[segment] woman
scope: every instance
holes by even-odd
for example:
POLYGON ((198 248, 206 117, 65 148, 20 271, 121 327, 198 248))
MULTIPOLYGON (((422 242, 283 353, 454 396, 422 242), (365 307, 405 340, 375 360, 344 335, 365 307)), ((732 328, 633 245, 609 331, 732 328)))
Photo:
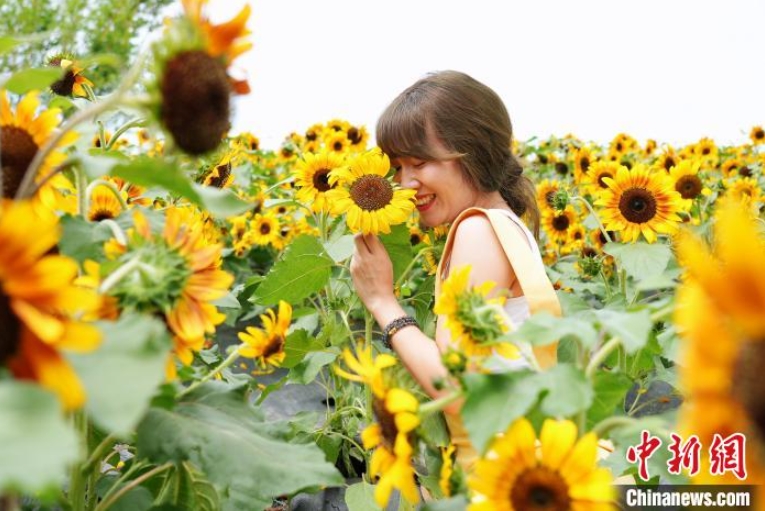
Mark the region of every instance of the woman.
MULTIPOLYGON (((529 280, 525 273, 519 277, 513 267, 520 268, 508 251, 522 251, 537 271, 536 278, 544 280, 543 285, 552 289, 544 273, 535 238, 520 218, 526 218, 538 234, 539 213, 535 200, 534 187, 511 152, 512 126, 504 103, 493 90, 462 72, 445 71, 428 75, 405 90, 385 110, 377 124, 377 143, 390 158, 400 186, 418 191, 415 198, 422 223, 430 227, 451 223, 449 238, 438 269, 439 280, 447 277, 449 270, 471 265, 470 286, 489 281, 496 283, 494 294, 508 291, 512 298, 506 302, 506 310, 516 326, 530 315, 529 304, 520 280, 529 280), (514 243, 508 242, 498 231, 512 231, 514 243)), ((351 271, 356 291, 385 333, 388 341, 405 366, 429 395, 435 399, 450 391, 437 389, 434 383, 449 376, 440 356, 449 348, 451 337, 442 317, 438 318, 434 342, 424 334, 399 304, 394 294, 392 264, 384 246, 375 235, 356 235, 351 271)), ((461 402, 445 409, 452 441, 457 446, 458 460, 464 468, 469 468, 478 456, 469 442, 458 415, 461 402)), ((544 367, 555 363, 555 349, 553 345, 535 349, 539 365, 544 367)), ((553 312, 559 306, 553 292, 553 312)))

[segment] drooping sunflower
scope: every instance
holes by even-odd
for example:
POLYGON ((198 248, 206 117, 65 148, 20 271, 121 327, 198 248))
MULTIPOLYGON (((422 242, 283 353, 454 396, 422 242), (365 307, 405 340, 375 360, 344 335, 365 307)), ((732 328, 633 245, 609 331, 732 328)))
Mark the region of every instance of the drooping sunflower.
POLYGON ((706 188, 699 174, 701 162, 692 160, 684 160, 670 170, 670 178, 674 184, 675 190, 680 194, 685 210, 689 210, 694 200, 704 194, 709 194, 710 190, 706 188))
POLYGON ((325 192, 325 197, 332 205, 332 213, 336 215, 347 213, 347 224, 352 231, 367 234, 390 233, 390 226, 405 222, 414 210, 414 197, 416 190, 400 188, 385 177, 390 172, 390 161, 388 156, 375 149, 359 156, 348 165, 331 173, 329 180, 330 185, 343 184, 325 192))
POLYGON ((577 427, 573 422, 548 419, 544 422, 539 438, 541 446, 537 448, 535 431, 527 419, 521 418, 513 423, 504 435, 494 440, 487 455, 479 460, 472 475, 468 478, 468 485, 474 494, 467 511, 528 510, 547 509, 556 510, 598 511, 615 509, 615 492, 610 471, 596 466, 598 443, 597 437, 590 432, 577 441, 577 427))
MULTIPOLYGON (((703 445, 711 445, 716 434, 726 437, 734 432, 746 435, 746 464, 748 471, 747 484, 765 484, 765 401, 762 390, 762 375, 765 369, 765 280, 762 269, 765 264, 765 236, 758 226, 757 217, 734 201, 725 201, 716 209, 713 227, 714 246, 711 250, 698 238, 684 231, 677 238, 678 261, 686 268, 686 277, 678 289, 675 319, 685 343, 684 362, 680 367, 681 383, 688 399, 681 409, 680 423, 683 431, 698 436, 703 445)), ((700 483, 721 484, 741 482, 732 472, 714 475, 703 465, 696 479, 700 483)), ((764 509, 765 501, 756 509, 764 509)), ((702 463, 709 463, 705 456, 702 463)))
POLYGON ((0 200, 0 325, 0 366, 6 364, 15 377, 34 381, 56 393, 65 409, 80 408, 85 402, 85 390, 73 369, 62 355, 61 351, 88 352, 96 348, 101 342, 101 332, 93 326, 75 319, 81 314, 92 314, 101 306, 101 300, 94 291, 74 284, 79 268, 73 260, 60 255, 47 255, 59 240, 58 218, 55 214, 32 203, 0 200))
POLYGON ((452 344, 468 357, 484 358, 496 354, 507 359, 518 359, 520 355, 519 349, 514 345, 500 339, 503 335, 511 330, 512 326, 510 319, 505 315, 501 307, 504 302, 504 297, 486 298, 495 285, 493 282, 485 282, 478 286, 469 287, 470 265, 451 270, 448 278, 443 281, 440 294, 433 309, 435 314, 445 316, 445 326, 450 330, 452 344))
MULTIPOLYGON (((2 197, 14 198, 30 164, 40 148, 50 137, 59 124, 61 111, 56 108, 47 109, 36 116, 40 104, 38 91, 30 91, 19 101, 14 114, 7 96, 5 90, 0 90, 0 149, 0 164, 2 165, 3 181, 2 197)), ((57 146, 57 150, 52 151, 46 158, 36 177, 48 175, 49 171, 62 163, 66 157, 59 149, 75 141, 78 135, 71 131, 66 133, 57 146)))
POLYGON ((309 204, 313 212, 330 211, 330 204, 326 199, 325 193, 333 188, 336 184, 330 184, 329 179, 330 173, 344 165, 345 160, 342 154, 325 150, 323 150, 317 154, 305 153, 297 163, 294 170, 295 184, 299 189, 295 197, 304 204, 309 204))
POLYGON ((750 130, 749 137, 753 144, 757 145, 765 143, 765 129, 761 125, 757 125, 750 130))
POLYGON ((630 242, 636 241, 641 233, 650 244, 657 240, 657 233, 673 233, 680 219, 676 213, 682 209, 681 197, 666 174, 650 171, 644 164, 638 164, 629 170, 625 167, 619 167, 615 178, 603 178, 608 187, 594 204, 602 207, 600 213, 607 230, 621 231, 623 240, 630 242))
POLYGON ((48 60, 48 65, 54 67, 59 67, 63 70, 63 74, 62 78, 53 83, 50 87, 53 93, 61 96, 70 97, 88 97, 86 86, 91 88, 95 85, 89 79, 82 75, 82 69, 74 60, 72 55, 60 54, 54 56, 48 60))
POLYGON ((238 334, 239 339, 245 344, 239 347, 239 354, 246 358, 253 358, 258 360, 263 369, 270 365, 276 367, 280 366, 286 356, 284 351, 287 333, 291 322, 292 314, 292 307, 287 302, 280 300, 277 314, 270 308, 266 314, 259 315, 262 323, 262 328, 246 327, 245 331, 238 334))
POLYGON ((385 389, 382 396, 374 396, 372 406, 376 422, 365 429, 361 434, 362 442, 365 449, 374 449, 370 462, 369 472, 372 477, 380 476, 374 491, 375 500, 380 507, 384 508, 388 503, 393 488, 398 489, 404 498, 411 503, 416 503, 420 500, 411 459, 414 453, 412 434, 421 422, 417 414, 419 406, 417 399, 409 392, 400 388, 385 389))

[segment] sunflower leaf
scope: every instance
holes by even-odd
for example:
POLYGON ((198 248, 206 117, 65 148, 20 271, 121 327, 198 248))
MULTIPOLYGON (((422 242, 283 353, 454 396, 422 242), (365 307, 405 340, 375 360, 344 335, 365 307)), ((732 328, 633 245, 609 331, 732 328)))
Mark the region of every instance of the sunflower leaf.
POLYGON ((339 485, 344 482, 340 473, 326 461, 323 452, 314 444, 301 444, 289 443, 282 438, 290 428, 285 422, 263 422, 263 414, 247 402, 246 385, 233 388, 220 382, 208 382, 184 397, 172 411, 152 408, 137 429, 137 449, 156 463, 188 460, 201 470, 218 491, 221 498, 223 511, 243 509, 263 509, 271 505, 273 496, 293 493, 309 487, 339 485))
POLYGON ((98 324, 103 333, 104 342, 98 350, 87 354, 72 354, 68 357, 82 380, 88 395, 86 409, 93 421, 108 431, 121 435, 128 435, 148 408, 156 389, 166 379, 165 370, 171 344, 166 328, 162 322, 150 316, 125 314, 116 322, 102 322, 98 324))
POLYGON ((24 69, 11 75, 4 84, 0 84, 4 88, 16 94, 23 94, 33 90, 43 90, 47 88, 62 76, 62 69, 55 67, 46 67, 44 68, 36 68, 24 69))
POLYGON ((67 466, 77 459, 78 453, 77 437, 70 424, 64 420, 60 404, 54 395, 33 384, 11 381, 0 381, 0 461, 0 493, 13 489, 32 493, 45 489, 59 488, 64 481, 67 466))
POLYGON ((526 341, 536 345, 544 345, 555 341, 567 335, 571 335, 580 339, 584 345, 588 347, 594 345, 597 340, 597 333, 590 322, 575 316, 567 317, 556 317, 546 312, 541 312, 533 315, 516 330, 509 335, 510 340, 519 341, 526 341))
POLYGON ((88 259, 99 260, 103 257, 103 244, 113 237, 113 233, 106 224, 89 222, 80 216, 63 215, 60 221, 62 228, 62 235, 58 246, 62 254, 72 258, 81 263, 88 259))
POLYGON ((665 244, 657 243, 650 244, 641 242, 627 244, 613 243, 607 243, 602 250, 616 259, 617 267, 625 270, 628 275, 632 277, 637 281, 662 274, 670 260, 672 256, 671 250, 669 246, 665 244))
POLYGON ((214 216, 222 217, 224 218, 239 215, 250 209, 251 205, 238 197, 230 190, 217 188, 193 183, 192 186, 200 198, 201 204, 204 208, 214 216))
POLYGON ((264 280, 258 287, 250 300, 257 304, 266 306, 276 304, 280 299, 292 304, 298 304, 304 299, 323 288, 329 281, 333 261, 326 254, 320 242, 314 237, 307 235, 301 235, 291 243, 281 258, 272 267, 264 280))
POLYGON ((646 309, 634 312, 621 311, 617 311, 609 309, 601 309, 594 312, 598 320, 606 331, 615 336, 620 336, 623 345, 628 353, 633 353, 646 345, 653 323, 651 319, 650 312, 646 309))
POLYGON ((413 258, 413 253, 410 238, 409 230, 405 224, 401 224, 392 227, 390 234, 384 234, 380 235, 380 239, 385 247, 391 259, 393 266, 394 279, 397 280, 407 268, 413 258))
POLYGON ((316 351, 306 354, 302 361, 295 365, 291 370, 288 377, 289 381, 306 385, 313 382, 320 370, 324 367, 335 361, 338 355, 337 353, 322 351, 316 351))
POLYGON ((345 503, 349 511, 366 511, 379 510, 380 508, 376 503, 374 496, 375 486, 363 481, 362 482, 356 483, 348 487, 345 492, 345 503))

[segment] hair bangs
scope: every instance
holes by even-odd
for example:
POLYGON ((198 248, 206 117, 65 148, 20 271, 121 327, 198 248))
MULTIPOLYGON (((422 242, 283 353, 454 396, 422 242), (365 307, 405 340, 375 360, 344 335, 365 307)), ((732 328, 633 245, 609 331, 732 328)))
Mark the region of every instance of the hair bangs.
POLYGON ((376 138, 378 146, 391 158, 402 157, 410 157, 427 160, 435 159, 427 140, 427 133, 428 117, 425 106, 416 91, 409 91, 410 93, 397 98, 383 113, 379 119, 376 128, 376 138))

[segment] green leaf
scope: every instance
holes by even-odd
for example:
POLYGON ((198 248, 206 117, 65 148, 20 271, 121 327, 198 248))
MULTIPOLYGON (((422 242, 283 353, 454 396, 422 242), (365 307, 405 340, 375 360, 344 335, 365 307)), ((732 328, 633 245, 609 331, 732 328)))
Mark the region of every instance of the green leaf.
POLYGON ((124 313, 117 322, 102 322, 98 324, 103 333, 103 345, 96 351, 86 354, 70 354, 69 358, 84 384, 88 397, 86 409, 93 420, 106 431, 128 436, 148 408, 152 397, 158 386, 166 379, 165 368, 171 346, 171 342, 163 322, 150 316, 124 313))
POLYGON ((625 270, 628 275, 632 277, 637 281, 658 275, 664 271, 672 256, 670 247, 666 244, 656 243, 650 244, 642 242, 631 243, 632 244, 608 243, 603 248, 604 252, 612 256, 616 259, 617 267, 625 270))
POLYGON ((414 256, 410 240, 410 235, 409 230, 405 224, 393 226, 390 234, 386 234, 380 235, 380 239, 385 247, 391 259, 393 265, 394 281, 397 280, 409 265, 414 256))
POLYGON ((243 213, 252 207, 252 205, 238 197, 234 192, 229 189, 219 189, 214 187, 206 186, 193 182, 192 186, 200 200, 199 205, 203 207, 214 216, 225 218, 238 215, 243 213))
POLYGON ((479 452, 483 452, 487 444, 498 432, 506 430, 512 421, 525 414, 536 402, 541 389, 535 379, 535 373, 524 371, 502 374, 468 374, 465 378, 467 396, 461 411, 461 415, 472 442, 479 452))
POLYGON ((188 460, 208 476, 224 500, 222 510, 229 511, 244 509, 263 509, 270 505, 274 496, 293 493, 309 487, 343 484, 343 478, 333 466, 325 461, 324 453, 314 444, 291 444, 277 437, 290 429, 284 422, 263 423, 262 413, 247 402, 246 384, 233 389, 220 382, 208 382, 183 398, 172 411, 152 408, 137 429, 137 450, 156 463, 188 460))
POLYGON ((316 338, 307 334, 306 330, 298 329, 287 336, 285 344, 285 358, 281 366, 287 368, 292 368, 305 358, 307 354, 324 349, 324 344, 316 338))
POLYGON ((325 253, 318 239, 308 235, 301 235, 291 243, 281 258, 272 267, 265 279, 255 291, 253 297, 256 304, 263 305, 273 305, 282 300, 295 304, 322 289, 329 280, 333 262, 325 253))
POLYGON ((87 152, 81 152, 78 156, 81 162, 81 167, 90 180, 98 179, 110 173, 116 165, 125 165, 127 157, 121 153, 111 152, 106 153, 101 149, 94 148, 87 152))
POLYGON ((422 506, 421 511, 463 511, 467 508, 468 502, 465 496, 461 495, 449 499, 427 502, 422 506))
POLYGON ((591 385, 585 376, 583 371, 570 364, 557 364, 549 370, 535 376, 539 387, 547 391, 541 403, 541 411, 548 416, 561 417, 569 417, 591 406, 594 393, 591 385))
POLYGON ((15 73, 10 76, 2 87, 16 94, 24 94, 32 90, 45 90, 54 82, 62 77, 62 69, 55 67, 38 68, 24 69, 15 73))
POLYGON ((635 312, 625 312, 608 309, 603 309, 594 312, 596 316, 601 323, 604 329, 614 336, 620 337, 627 353, 632 353, 645 346, 653 325, 648 309, 635 312))
POLYGON ((604 419, 623 413, 625 395, 632 385, 632 381, 623 373, 616 373, 603 371, 599 371, 595 373, 593 384, 594 394, 593 403, 587 413, 587 429, 590 430, 596 424, 604 419))
POLYGON ((151 492, 146 488, 140 485, 129 490, 115 502, 108 507, 109 511, 139 511, 151 509, 154 498, 151 492))
POLYGON ((16 46, 22 42, 17 39, 10 36, 0 36, 0 54, 6 53, 12 49, 16 46))
POLYGON ((363 481, 349 486, 345 492, 345 502, 348 508, 348 511, 372 511, 381 509, 377 504, 374 497, 375 486, 363 481))
POLYGON ((542 345, 551 343, 567 335, 571 335, 580 339, 585 346, 593 346, 597 340, 597 333, 591 323, 577 317, 556 317, 546 312, 541 312, 533 315, 522 324, 519 329, 510 334, 510 339, 517 341, 526 341, 536 345, 542 345))
POLYGON ((307 354, 302 361, 293 367, 289 374, 289 381, 306 385, 310 383, 314 380, 321 369, 334 361, 338 357, 337 353, 322 351, 315 351, 307 354))
POLYGON ((241 305, 236 297, 230 291, 227 294, 220 298, 211 302, 214 305, 221 308, 240 309, 241 305))
POLYGON ((351 235, 343 235, 336 239, 330 241, 325 244, 324 247, 327 253, 332 259, 334 261, 338 263, 347 259, 353 254, 355 248, 354 237, 351 235))
POLYGON ((65 215, 59 220, 62 227, 62 235, 58 245, 62 254, 72 258, 81 263, 87 259, 100 260, 103 256, 103 244, 114 236, 106 224, 89 222, 80 216, 65 215))
POLYGON ((201 199, 188 176, 176 165, 167 160, 150 158, 146 156, 140 156, 129 162, 116 165, 112 168, 111 174, 124 179, 136 185, 148 187, 160 187, 171 193, 185 197, 197 205, 201 205, 201 199))
POLYGON ((159 502, 170 509, 205 511, 217 511, 220 507, 219 497, 213 485, 203 477, 203 475, 188 462, 176 464, 168 476, 169 487, 159 502))
POLYGON ((65 420, 61 410, 61 405, 53 394, 35 385, 13 381, 0 381, 0 461, 0 491, 17 490, 33 493, 45 488, 58 487, 64 482, 66 470, 69 464, 77 459, 79 451, 77 437, 69 422, 65 420))

